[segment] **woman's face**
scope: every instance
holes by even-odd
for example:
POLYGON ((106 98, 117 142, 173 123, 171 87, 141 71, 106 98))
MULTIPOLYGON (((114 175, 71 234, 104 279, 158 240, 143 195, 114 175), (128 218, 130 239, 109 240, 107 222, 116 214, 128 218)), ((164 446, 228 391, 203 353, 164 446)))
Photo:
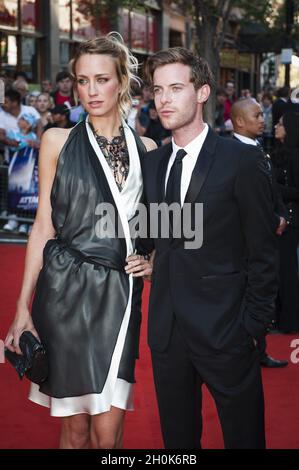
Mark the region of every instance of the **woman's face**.
POLYGON ((102 54, 85 54, 79 58, 76 64, 76 85, 78 96, 84 108, 91 116, 106 117, 114 113, 118 110, 118 99, 121 88, 117 75, 115 61, 111 56, 102 54))
POLYGON ((34 107, 36 107, 37 97, 33 95, 30 95, 28 99, 28 105, 34 107))
POLYGON ((283 142, 286 136, 286 132, 285 128, 283 124, 283 121, 282 116, 279 121, 275 126, 275 138, 280 141, 283 142))
POLYGON ((39 112, 42 113, 46 112, 50 107, 50 101, 48 96, 42 94, 38 96, 36 104, 36 107, 39 112))

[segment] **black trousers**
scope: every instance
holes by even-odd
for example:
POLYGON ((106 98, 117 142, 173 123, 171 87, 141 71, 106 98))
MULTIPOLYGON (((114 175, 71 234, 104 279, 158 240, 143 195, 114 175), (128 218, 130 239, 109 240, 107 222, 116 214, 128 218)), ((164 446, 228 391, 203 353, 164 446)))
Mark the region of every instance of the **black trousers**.
POLYGON ((299 278, 298 255, 297 251, 299 244, 299 227, 288 226, 286 230, 280 238, 279 240, 280 252, 280 275, 279 298, 280 307, 278 315, 278 326, 281 331, 285 333, 299 331, 299 278))
POLYGON ((266 337, 264 336, 257 340, 257 349, 259 353, 260 359, 263 359, 267 354, 266 350, 267 346, 266 341, 266 337))
POLYGON ((215 400, 223 434, 226 449, 265 449, 264 408, 263 391, 258 353, 251 342, 229 353, 223 352, 217 354, 196 356, 188 347, 181 334, 176 321, 174 321, 173 330, 167 350, 163 352, 152 351, 152 358, 154 377, 164 444, 166 449, 199 449, 200 445, 202 429, 201 406, 201 387, 204 382, 215 400))

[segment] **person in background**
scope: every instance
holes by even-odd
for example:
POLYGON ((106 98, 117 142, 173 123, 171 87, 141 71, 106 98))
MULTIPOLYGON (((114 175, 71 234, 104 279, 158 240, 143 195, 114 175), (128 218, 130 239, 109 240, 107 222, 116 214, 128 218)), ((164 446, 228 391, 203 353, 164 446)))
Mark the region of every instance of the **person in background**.
MULTIPOLYGON (((259 148, 262 153, 264 158, 263 162, 265 166, 264 170, 267 174, 268 180, 272 194, 273 200, 273 210, 276 220, 276 235, 281 236, 286 227, 287 212, 280 195, 277 191, 277 187, 273 181, 274 177, 274 173, 269 158, 264 152, 261 145, 257 139, 262 136, 264 129, 264 120, 261 105, 252 98, 239 100, 235 102, 231 110, 231 116, 234 129, 234 134, 233 138, 247 145, 251 145, 259 148)), ((263 367, 274 368, 280 368, 288 365, 288 360, 276 360, 266 353, 267 344, 265 336, 258 338, 257 345, 260 358, 260 363, 263 367)), ((260 209, 257 206, 256 210, 260 209)))
MULTIPOLYGON (((36 134, 33 130, 36 128, 37 120, 35 115, 28 113, 23 113, 18 120, 18 130, 8 130, 6 134, 8 141, 10 141, 12 145, 7 147, 13 156, 15 152, 17 152, 27 147, 31 147, 39 150, 39 141, 36 134)), ((26 223, 19 224, 16 219, 16 214, 10 214, 10 217, 6 224, 3 226, 3 230, 10 232, 14 231, 18 229, 18 234, 27 234, 30 229, 31 225, 28 226, 26 223)))
POLYGON ((16 71, 14 75, 14 80, 22 80, 26 82, 28 84, 29 84, 29 80, 27 75, 26 72, 22 71, 16 71))
POLYGON ((280 258, 279 295, 278 322, 278 329, 284 333, 299 333, 299 279, 298 275, 299 271, 298 253, 299 239, 299 113, 287 112, 279 120, 275 127, 275 134, 278 144, 272 155, 278 186, 288 210, 288 224, 286 229, 279 240, 280 258))
POLYGON ((149 114, 145 129, 143 135, 151 139, 156 142, 158 146, 165 145, 171 141, 171 131, 164 128, 161 122, 157 112, 154 100, 152 100, 148 106, 148 110, 149 114))
POLYGON ((36 108, 36 105, 37 99, 40 93, 41 92, 36 90, 31 92, 27 95, 26 100, 26 105, 31 106, 35 108, 36 108))
POLYGON ((24 113, 19 118, 18 122, 19 130, 9 130, 6 134, 8 139, 12 141, 16 141, 19 145, 9 147, 11 151, 16 151, 28 146, 35 148, 39 148, 39 142, 36 133, 34 132, 35 126, 36 128, 37 121, 36 117, 32 114, 28 113, 24 113))
POLYGON ((215 121, 215 127, 214 129, 219 135, 224 136, 226 135, 226 131, 224 117, 224 107, 227 97, 226 90, 223 88, 218 88, 216 91, 216 100, 215 121))
POLYGON ((69 106, 73 106, 75 105, 72 88, 73 88, 73 83, 71 75, 67 72, 62 71, 57 74, 56 79, 56 85, 57 89, 53 95, 55 105, 62 105, 67 102, 71 105, 69 106))
POLYGON ((248 89, 242 89, 241 91, 240 98, 243 99, 251 98, 252 96, 251 91, 248 89))
POLYGON ((229 120, 230 118, 230 114, 231 108, 233 104, 236 100, 235 87, 234 82, 230 81, 228 81, 225 88, 227 96, 226 100, 224 104, 224 120, 225 122, 229 120))
MULTIPOLYGON (((36 132, 39 140, 42 132, 42 125, 40 121, 40 115, 37 110, 33 107, 21 104, 21 96, 19 92, 12 89, 5 92, 5 99, 4 103, 0 109, 0 142, 3 143, 5 147, 10 146, 15 146, 14 142, 7 138, 6 133, 11 130, 19 131, 18 121, 22 114, 26 113, 31 114, 36 117, 37 123, 36 132)), ((8 150, 6 147, 5 152, 5 159, 6 163, 9 163, 8 150)))
POLYGON ((286 112, 287 105, 290 92, 290 88, 286 86, 282 87, 277 90, 276 99, 273 104, 272 107, 272 114, 273 136, 274 134, 274 128, 283 114, 286 112))
POLYGON ((272 115, 272 96, 268 93, 264 93, 260 104, 262 109, 264 122, 263 142, 263 146, 266 152, 270 153, 272 149, 273 145, 273 135, 272 130, 273 132, 272 115))
POLYGON ((49 95, 52 91, 52 85, 50 80, 48 79, 44 79, 43 81, 42 79, 41 86, 41 92, 44 93, 49 93, 49 95))
POLYGON ((21 97, 21 103, 24 105, 28 104, 26 102, 29 92, 29 88, 28 84, 25 80, 21 79, 17 79, 19 80, 14 81, 12 87, 15 90, 20 93, 21 97))
POLYGON ((74 122, 70 121, 70 111, 68 107, 69 106, 63 105, 57 105, 53 108, 50 111, 50 112, 52 116, 52 123, 50 123, 46 126, 44 130, 46 131, 47 129, 54 128, 62 128, 66 129, 71 128, 74 126, 74 122))
POLYGON ((149 105, 153 97, 152 91, 150 86, 148 83, 144 83, 142 87, 142 98, 139 103, 138 114, 137 112, 136 123, 136 129, 137 133, 141 136, 143 136, 145 131, 147 122, 148 122, 149 112, 149 105))
POLYGON ((36 104, 36 108, 39 113, 40 113, 40 117, 43 129, 49 124, 52 123, 52 115, 50 111, 53 106, 53 100, 49 93, 45 92, 44 93, 40 93, 37 98, 36 104))
POLYGON ((136 130, 136 121, 140 105, 142 98, 141 91, 135 88, 132 92, 132 106, 128 116, 127 122, 130 127, 136 130))

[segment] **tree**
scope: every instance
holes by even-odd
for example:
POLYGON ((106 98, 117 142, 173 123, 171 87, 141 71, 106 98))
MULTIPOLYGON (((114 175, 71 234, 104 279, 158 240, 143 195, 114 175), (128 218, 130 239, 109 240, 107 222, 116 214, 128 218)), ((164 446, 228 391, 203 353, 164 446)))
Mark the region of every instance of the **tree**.
MULTIPOLYGON (((260 2, 260 0, 192 0, 190 3, 190 13, 194 20, 196 35, 196 47, 199 54, 207 60, 211 68, 215 78, 215 83, 219 84, 220 66, 220 52, 224 45, 232 17, 234 8, 238 8, 238 11, 243 13, 243 17, 247 22, 253 19, 256 21, 265 22, 266 18, 270 18, 273 10, 273 1, 267 0, 260 2)), ((215 112, 215 94, 213 94, 208 102, 206 106, 206 119, 213 125, 215 112)))
MULTIPOLYGON (((196 33, 196 48, 199 54, 207 60, 213 72, 216 84, 219 83, 220 63, 220 52, 225 44, 231 21, 234 20, 234 14, 239 13, 238 21, 240 28, 241 35, 239 36, 248 50, 258 53, 269 52, 280 52, 281 48, 290 43, 297 44, 299 39, 298 28, 295 23, 290 37, 290 29, 286 29, 286 3, 292 3, 294 11, 299 11, 299 0, 286 0, 282 2, 275 0, 226 0, 192 0, 188 2, 189 8, 189 13, 193 19, 196 33), (243 35, 243 30, 249 32, 243 35), (255 29, 251 28, 254 23, 255 29)), ((215 97, 213 93, 206 107, 206 118, 211 124, 214 120, 215 97)), ((178 0, 175 3, 182 7, 182 11, 186 11, 186 2, 178 0)))

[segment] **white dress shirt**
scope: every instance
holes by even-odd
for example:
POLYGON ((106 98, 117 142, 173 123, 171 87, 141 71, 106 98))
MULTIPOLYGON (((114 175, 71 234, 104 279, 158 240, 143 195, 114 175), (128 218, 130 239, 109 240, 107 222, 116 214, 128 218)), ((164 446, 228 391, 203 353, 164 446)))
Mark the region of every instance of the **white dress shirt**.
POLYGON ((234 135, 237 139, 246 144, 248 144, 256 146, 260 143, 257 140, 249 138, 249 137, 244 136, 237 133, 234 133, 234 135))
MULTIPOLYGON (((197 159, 201 150, 205 140, 208 133, 209 127, 205 122, 204 128, 200 134, 187 145, 183 148, 187 154, 184 158, 182 162, 181 192, 181 200, 183 205, 187 192, 188 188, 190 184, 192 173, 196 164, 197 159)), ((177 153, 182 147, 177 146, 172 137, 172 148, 173 150, 170 158, 168 164, 165 181, 165 194, 169 175, 177 153)))

